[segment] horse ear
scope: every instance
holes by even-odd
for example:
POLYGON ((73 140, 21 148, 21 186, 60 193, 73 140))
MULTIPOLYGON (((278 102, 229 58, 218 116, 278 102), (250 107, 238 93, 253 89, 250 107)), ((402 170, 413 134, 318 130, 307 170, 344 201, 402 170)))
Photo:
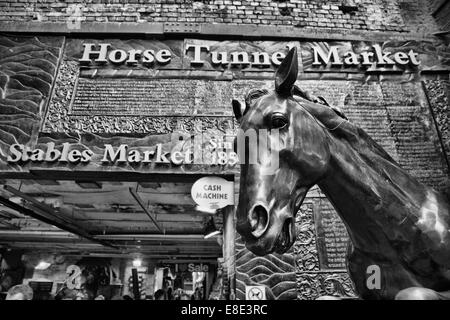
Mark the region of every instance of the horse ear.
POLYGON ((293 47, 282 62, 277 71, 275 77, 275 87, 276 91, 280 94, 286 95, 290 95, 298 75, 298 65, 297 48, 293 47))
POLYGON ((237 100, 233 99, 232 101, 232 105, 234 114, 237 121, 240 122, 241 119, 244 113, 244 110, 241 103, 237 100))

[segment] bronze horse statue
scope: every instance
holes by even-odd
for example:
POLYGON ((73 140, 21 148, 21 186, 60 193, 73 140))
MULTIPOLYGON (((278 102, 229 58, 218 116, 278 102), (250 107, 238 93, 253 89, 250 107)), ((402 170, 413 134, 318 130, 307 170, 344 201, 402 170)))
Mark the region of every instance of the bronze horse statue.
MULTIPOLYGON (((233 99, 233 109, 242 131, 264 129, 268 130, 279 129, 279 143, 273 147, 279 153, 279 165, 272 175, 262 174, 262 168, 267 165, 268 158, 261 157, 254 163, 241 162, 240 194, 237 215, 237 229, 249 250, 258 255, 286 252, 295 242, 295 217, 308 191, 313 186, 317 184, 331 202, 347 228, 351 242, 348 254, 348 271, 354 283, 357 294, 364 299, 450 299, 450 233, 449 200, 445 196, 422 184, 406 172, 363 130, 349 121, 337 110, 331 107, 322 99, 312 99, 295 85, 298 74, 297 48, 293 48, 282 62, 275 76, 275 91, 253 90, 246 95, 245 106, 233 99), (374 265, 380 268, 380 288, 370 289, 367 285, 369 267, 374 265)), ((249 153, 249 145, 244 148, 249 153)))

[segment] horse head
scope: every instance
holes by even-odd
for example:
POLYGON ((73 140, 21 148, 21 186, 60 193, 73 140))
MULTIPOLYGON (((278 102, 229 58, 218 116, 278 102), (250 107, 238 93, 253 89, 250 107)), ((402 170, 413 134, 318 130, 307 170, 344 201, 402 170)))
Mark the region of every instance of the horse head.
POLYGON ((240 124, 240 132, 255 131, 258 141, 244 143, 244 152, 239 152, 241 165, 240 194, 237 215, 237 230, 243 238, 248 249, 260 256, 274 252, 284 253, 292 246, 296 238, 295 225, 295 217, 309 189, 322 179, 328 169, 330 158, 330 153, 326 131, 323 126, 295 97, 299 89, 294 85, 298 74, 297 48, 292 48, 282 63, 275 76, 275 90, 250 90, 245 99, 245 106, 233 99, 233 108, 235 116, 240 124), (270 146, 264 146, 258 133, 265 130, 271 133, 276 131, 277 135, 269 134, 270 146), (256 152, 259 156, 256 162, 242 161, 242 154, 250 156, 256 152), (269 173, 265 169, 273 163, 274 156, 278 157, 278 167, 269 173))

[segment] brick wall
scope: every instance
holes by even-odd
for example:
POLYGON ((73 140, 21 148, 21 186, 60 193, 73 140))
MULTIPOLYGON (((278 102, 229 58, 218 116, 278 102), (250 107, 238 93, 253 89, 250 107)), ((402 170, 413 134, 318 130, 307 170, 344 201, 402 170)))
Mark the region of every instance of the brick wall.
POLYGON ((395 1, 377 0, 336 0, 332 1, 314 0, 202 0, 198 1, 188 0, 154 0, 150 1, 136 0, 119 1, 115 0, 92 0, 82 4, 81 1, 35 0, 0 0, 0 21, 9 21, 62 22, 79 18, 83 22, 181 22, 246 24, 251 25, 290 26, 309 29, 324 28, 342 30, 357 30, 423 33, 428 34, 438 29, 434 20, 429 12, 430 5, 424 5, 425 0, 399 0, 395 1))

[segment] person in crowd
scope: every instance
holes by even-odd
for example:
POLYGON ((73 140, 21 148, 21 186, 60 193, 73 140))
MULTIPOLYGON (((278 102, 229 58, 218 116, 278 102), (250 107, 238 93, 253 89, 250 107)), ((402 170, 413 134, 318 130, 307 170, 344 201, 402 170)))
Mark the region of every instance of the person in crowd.
POLYGON ((171 287, 169 287, 167 291, 167 300, 173 300, 173 291, 171 287))
POLYGON ((174 295, 174 300, 180 300, 183 293, 183 290, 181 288, 177 288, 176 290, 175 288, 174 295))
POLYGON ((31 287, 27 285, 16 285, 9 289, 6 298, 6 300, 32 300, 33 298, 33 291, 31 287))
POLYGON ((156 291, 154 296, 155 298, 155 300, 164 300, 164 291, 161 289, 160 289, 156 291))
POLYGON ((76 298, 77 291, 76 290, 72 290, 66 287, 63 287, 57 292, 55 296, 55 300, 75 300, 76 298))
POLYGON ((181 300, 190 300, 190 298, 188 294, 184 293, 181 295, 181 300))
POLYGON ((34 292, 33 299, 34 300, 44 301, 51 300, 55 300, 55 297, 49 292, 34 292))
POLYGON ((194 300, 203 300, 203 296, 202 291, 198 286, 195 290, 194 295, 194 300))
POLYGON ((6 275, 2 277, 0 281, 0 291, 2 291, 7 292, 13 285, 13 279, 10 275, 6 275))

